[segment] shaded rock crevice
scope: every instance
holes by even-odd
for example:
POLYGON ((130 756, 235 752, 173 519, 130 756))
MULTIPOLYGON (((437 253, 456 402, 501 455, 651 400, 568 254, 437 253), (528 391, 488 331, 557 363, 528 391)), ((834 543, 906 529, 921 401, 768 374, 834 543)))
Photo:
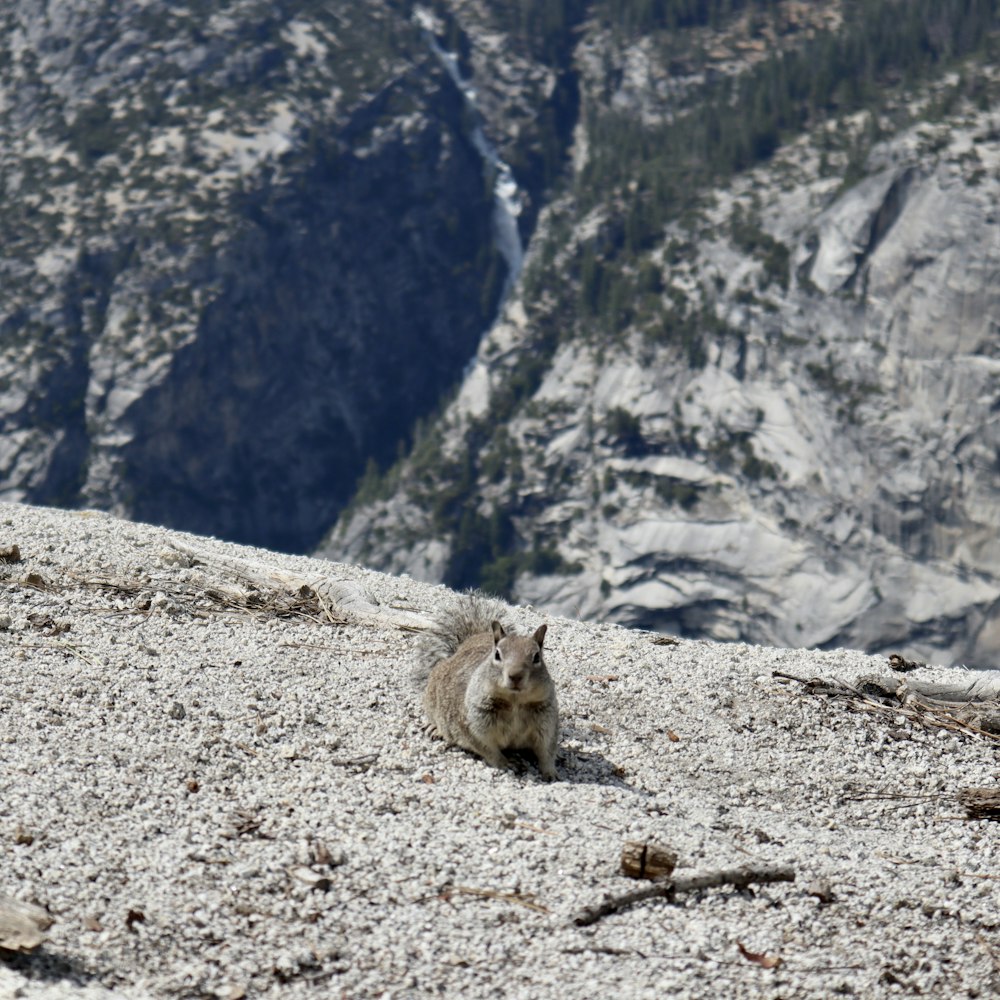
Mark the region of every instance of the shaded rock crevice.
POLYGON ((134 403, 127 414, 133 440, 123 449, 120 473, 135 517, 296 552, 312 545, 350 495, 367 459, 386 462, 414 420, 429 412, 462 371, 496 302, 482 293, 488 270, 497 267, 490 231, 491 201, 483 186, 480 160, 456 127, 443 129, 437 122, 455 122, 462 111, 456 94, 442 87, 435 116, 410 134, 379 135, 377 122, 399 92, 384 92, 380 101, 353 118, 345 136, 316 141, 313 159, 285 180, 239 196, 235 211, 244 220, 241 235, 211 267, 211 281, 222 289, 201 315, 197 336, 175 354, 166 377, 134 403))

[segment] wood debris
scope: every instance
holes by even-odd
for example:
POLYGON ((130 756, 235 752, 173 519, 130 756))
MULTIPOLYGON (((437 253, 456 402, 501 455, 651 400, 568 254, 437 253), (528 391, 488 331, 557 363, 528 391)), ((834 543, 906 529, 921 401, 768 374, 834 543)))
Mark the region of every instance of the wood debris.
POLYGON ((336 867, 342 865, 345 861, 344 852, 338 848, 335 852, 331 851, 323 841, 318 839, 313 839, 310 843, 309 848, 313 863, 319 865, 331 867, 336 867))
POLYGON ((958 801, 966 810, 969 819, 985 819, 1000 820, 1000 787, 996 788, 967 788, 960 791, 957 796, 958 801))
POLYGON ((331 881, 329 875, 315 871, 313 868, 303 865, 299 865, 287 869, 289 876, 306 885, 312 890, 325 892, 331 887, 331 881))
POLYGON ((274 587, 249 581, 239 584, 226 580, 206 579, 200 584, 166 579, 138 581, 106 578, 90 579, 69 573, 83 586, 109 592, 132 602, 126 613, 145 614, 158 610, 203 617, 213 614, 237 613, 252 614, 260 620, 303 618, 319 623, 346 624, 347 618, 333 614, 321 596, 305 585, 295 588, 284 588, 279 580, 274 587))
POLYGON ((27 615, 27 620, 31 629, 37 631, 46 636, 55 636, 70 631, 71 627, 70 622, 62 621, 57 622, 52 616, 44 612, 36 612, 27 615))
MULTIPOLYGON (((895 725, 900 716, 913 725, 931 729, 944 729, 972 738, 1000 743, 1000 672, 971 672, 958 683, 943 685, 919 682, 912 679, 901 679, 897 682, 883 677, 863 678, 855 684, 815 677, 805 678, 778 671, 771 671, 774 678, 802 683, 812 694, 841 699, 853 710, 880 717, 884 721, 895 725)), ((893 734, 899 738, 898 727, 893 734)))
POLYGON ((899 654, 891 654, 888 659, 891 669, 900 672, 908 672, 927 665, 918 661, 907 660, 899 654))
POLYGON ((804 888, 807 895, 815 897, 822 905, 828 905, 836 900, 836 896, 828 880, 822 879, 817 879, 810 883, 804 888))
POLYGON ((639 841, 629 841, 624 845, 621 855, 621 873, 634 879, 655 879, 669 876, 676 866, 678 858, 676 852, 651 843, 639 841))
POLYGON ((413 899, 412 903, 419 904, 434 900, 451 903, 454 896, 461 895, 483 899, 488 899, 515 904, 539 913, 548 914, 550 910, 535 900, 533 894, 516 891, 505 891, 461 885, 446 885, 438 891, 413 899))
POLYGON ((318 621, 339 624, 366 621, 420 631, 434 625, 430 620, 416 613, 382 605, 357 582, 325 576, 305 578, 297 574, 279 570, 260 562, 232 558, 171 541, 170 548, 187 560, 190 566, 203 566, 219 580, 235 578, 241 581, 241 585, 272 593, 294 595, 294 599, 316 603, 319 612, 312 616, 318 621))
POLYGON ((765 969, 773 969, 781 965, 782 960, 779 956, 775 956, 754 952, 746 948, 741 942, 737 942, 738 949, 743 958, 752 963, 756 964, 765 969))
POLYGON ((450 886, 440 894, 440 898, 449 899, 453 893, 481 898, 493 899, 516 904, 536 912, 546 914, 550 912, 548 908, 536 902, 530 895, 518 892, 508 892, 465 886, 450 886))
POLYGON ((717 870, 691 876, 671 877, 636 890, 609 897, 599 904, 585 908, 579 912, 574 919, 575 926, 588 926, 607 916, 649 899, 664 898, 671 900, 678 893, 729 885, 742 889, 752 884, 762 884, 783 881, 795 881, 795 870, 787 866, 742 866, 737 868, 717 870))
POLYGON ((45 932, 54 921, 45 909, 0 893, 0 952, 28 953, 36 949, 45 939, 45 932))

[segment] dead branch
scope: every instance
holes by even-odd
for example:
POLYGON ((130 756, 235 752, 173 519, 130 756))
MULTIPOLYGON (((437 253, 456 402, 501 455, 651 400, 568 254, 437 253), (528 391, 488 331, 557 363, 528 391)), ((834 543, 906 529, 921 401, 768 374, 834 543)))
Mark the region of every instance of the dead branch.
POLYGON ((1000 788, 967 788, 960 791, 957 796, 958 801, 966 810, 969 819, 1000 819, 1000 788))
POLYGON ((845 699, 853 710, 883 717, 887 720, 902 716, 914 725, 930 729, 944 729, 960 734, 993 742, 1000 741, 1000 671, 962 673, 960 681, 945 685, 901 679, 897 683, 890 679, 876 677, 864 678, 855 686, 834 680, 801 677, 773 670, 772 677, 801 683, 814 694, 845 699))
POLYGON ((573 919, 576 926, 588 926, 608 915, 620 911, 637 903, 656 898, 672 899, 678 893, 730 885, 743 889, 752 884, 762 884, 783 881, 795 881, 795 870, 787 866, 742 866, 736 868, 717 870, 698 875, 675 877, 605 899, 602 903, 582 909, 573 919))
POLYGON ((803 685, 816 693, 834 696, 850 696, 859 694, 855 689, 839 682, 831 681, 816 677, 806 678, 775 670, 771 672, 774 678, 794 681, 803 685))

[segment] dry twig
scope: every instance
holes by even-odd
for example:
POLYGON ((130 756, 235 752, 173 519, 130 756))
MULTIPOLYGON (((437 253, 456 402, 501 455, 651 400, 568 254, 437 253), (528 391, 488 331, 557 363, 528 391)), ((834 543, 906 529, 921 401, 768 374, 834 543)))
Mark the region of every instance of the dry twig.
POLYGON ((412 902, 419 903, 434 899, 450 902, 452 895, 456 894, 488 899, 494 899, 519 905, 537 912, 546 914, 550 912, 546 907, 536 902, 530 897, 524 894, 516 892, 504 892, 497 890, 479 888, 467 886, 446 886, 439 892, 430 895, 417 898, 412 902))
POLYGON ((752 884, 762 884, 783 881, 795 881, 795 870, 787 866, 742 866, 737 868, 717 870, 698 875, 675 877, 647 886, 608 898, 600 904, 584 908, 573 918, 576 926, 589 926, 606 916, 641 902, 655 898, 672 899, 677 893, 730 885, 743 889, 752 884))
POLYGON ((61 650, 65 653, 73 656, 81 661, 98 668, 104 666, 99 661, 85 653, 76 645, 54 638, 47 642, 36 643, 32 642, 25 642, 19 643, 20 648, 53 649, 61 650))

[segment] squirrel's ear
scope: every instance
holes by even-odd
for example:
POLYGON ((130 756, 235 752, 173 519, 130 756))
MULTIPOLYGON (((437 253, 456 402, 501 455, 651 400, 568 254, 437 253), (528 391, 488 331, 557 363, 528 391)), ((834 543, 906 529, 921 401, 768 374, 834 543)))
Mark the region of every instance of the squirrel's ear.
POLYGON ((501 624, 497 621, 490 622, 493 635, 494 643, 499 643, 500 639, 504 638, 506 634, 501 624))
POLYGON ((542 624, 535 632, 533 635, 534 640, 540 648, 543 646, 543 642, 547 629, 547 624, 542 624))

